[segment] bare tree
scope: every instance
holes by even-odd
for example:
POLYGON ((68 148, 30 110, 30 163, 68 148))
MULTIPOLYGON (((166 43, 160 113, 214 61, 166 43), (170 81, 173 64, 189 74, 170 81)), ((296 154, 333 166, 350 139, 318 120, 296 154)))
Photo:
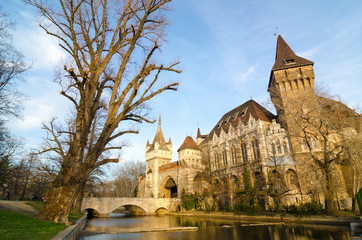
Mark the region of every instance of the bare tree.
POLYGON ((7 183, 12 168, 11 164, 13 156, 21 143, 17 138, 13 137, 8 129, 7 130, 6 123, 10 117, 20 117, 21 111, 18 110, 22 108, 21 107, 22 94, 17 89, 17 84, 23 72, 27 70, 28 68, 23 61, 23 56, 15 49, 11 43, 12 37, 10 31, 15 28, 15 22, 11 21, 6 14, 0 13, 0 176, 0 187, 4 192, 8 185, 7 183))
POLYGON ((358 211, 357 207, 357 202, 356 196, 359 190, 362 186, 362 148, 361 150, 362 142, 362 135, 355 132, 352 128, 350 134, 343 136, 344 137, 340 144, 343 146, 343 158, 342 165, 347 166, 346 173, 347 181, 352 198, 352 211, 358 211))
POLYGON ((145 177, 146 167, 144 162, 138 161, 122 162, 122 164, 114 171, 116 176, 114 180, 103 182, 99 182, 91 191, 98 197, 136 197, 139 183, 138 180, 139 176, 145 177))
POLYGON ((4 117, 14 116, 19 117, 21 105, 22 94, 17 90, 17 82, 20 78, 21 74, 30 68, 25 64, 23 60, 23 56, 15 49, 11 43, 12 37, 10 33, 15 27, 15 23, 9 19, 6 15, 0 12, 0 118, 3 122, 4 117))
POLYGON ((313 92, 295 96, 295 98, 289 95, 289 102, 284 102, 278 101, 279 97, 279 93, 277 89, 271 89, 271 94, 274 99, 274 103, 278 111, 282 113, 280 120, 288 130, 292 141, 295 156, 297 161, 303 161, 304 169, 318 169, 320 176, 322 180, 321 187, 325 197, 325 202, 327 211, 333 214, 337 209, 335 199, 337 195, 335 187, 337 178, 344 176, 337 176, 336 169, 341 162, 344 152, 344 148, 342 139, 347 134, 346 130, 352 127, 358 131, 361 120, 359 114, 337 100, 333 100, 331 96, 319 89, 318 95, 313 92))
POLYGON ((39 26, 49 34, 59 40, 59 44, 70 57, 70 63, 63 68, 67 75, 58 80, 62 88, 61 94, 73 104, 76 115, 73 128, 69 129, 57 129, 53 124, 47 125, 46 129, 50 135, 49 140, 54 144, 49 149, 59 155, 62 159, 61 169, 52 184, 52 190, 49 194, 47 204, 42 213, 41 218, 66 224, 69 211, 81 185, 93 170, 102 165, 113 162, 118 162, 118 158, 98 159, 106 151, 121 149, 121 147, 111 145, 114 140, 128 133, 137 133, 137 131, 127 128, 126 122, 152 122, 146 117, 145 103, 162 92, 168 90, 176 90, 179 83, 159 84, 160 73, 167 71, 181 73, 175 68, 179 62, 174 62, 167 65, 159 64, 153 59, 163 40, 164 30, 166 25, 165 14, 168 4, 172 0, 96 0, 92 1, 78 0, 65 0, 51 1, 52 5, 47 5, 46 1, 30 0, 24 0, 41 11, 41 15, 47 20, 39 26), (96 116, 99 116, 98 124, 102 126, 100 134, 94 139, 90 139, 90 135, 95 124, 96 116), (63 140, 64 135, 68 135, 67 141, 63 140))

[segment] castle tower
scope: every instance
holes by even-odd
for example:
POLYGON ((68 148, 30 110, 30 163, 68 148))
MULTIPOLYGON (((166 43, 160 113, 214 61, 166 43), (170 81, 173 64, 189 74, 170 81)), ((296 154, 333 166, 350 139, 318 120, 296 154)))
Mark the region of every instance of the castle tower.
POLYGON ((198 172, 204 170, 201 161, 201 150, 197 143, 196 143, 192 137, 187 136, 182 144, 178 150, 179 168, 179 184, 178 188, 180 189, 179 194, 191 194, 195 192, 193 188, 193 182, 195 177, 198 172))
POLYGON ((291 127, 291 123, 286 115, 292 112, 296 107, 294 103, 298 103, 302 96, 311 99, 315 98, 314 83, 315 77, 313 67, 313 62, 296 55, 280 35, 278 35, 275 62, 271 71, 270 79, 268 87, 268 92, 270 93, 271 99, 277 111, 279 123, 287 130, 291 127))
POLYGON ((317 103, 317 96, 314 89, 314 85, 315 77, 313 67, 313 62, 296 55, 280 35, 277 40, 276 55, 275 62, 271 71, 270 79, 268 89, 273 103, 277 111, 278 117, 278 121, 284 129, 288 132, 295 162, 299 176, 308 176, 308 178, 299 178, 300 189, 303 194, 308 193, 313 188, 312 184, 317 182, 317 176, 311 172, 314 170, 305 166, 313 166, 312 160, 308 154, 306 154, 302 147, 303 139, 297 136, 302 136, 300 125, 300 121, 296 122, 294 117, 310 110, 307 109, 317 103))
POLYGON ((172 147, 171 138, 167 143, 165 141, 161 126, 161 116, 159 117, 158 128, 155 137, 151 145, 147 140, 146 149, 146 172, 145 197, 158 197, 159 189, 159 167, 163 165, 171 162, 172 156, 172 147))

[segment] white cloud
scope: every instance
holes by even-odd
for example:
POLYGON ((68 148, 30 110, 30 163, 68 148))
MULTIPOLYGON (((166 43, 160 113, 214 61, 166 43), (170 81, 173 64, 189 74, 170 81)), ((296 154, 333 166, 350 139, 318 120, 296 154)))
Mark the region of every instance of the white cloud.
POLYGON ((46 123, 54 117, 60 116, 60 115, 64 116, 67 104, 64 104, 64 99, 60 96, 55 95, 50 92, 32 99, 25 102, 24 106, 25 108, 24 115, 22 120, 18 120, 14 122, 13 127, 14 129, 19 131, 41 129, 42 123, 46 123))
POLYGON ((312 60, 320 50, 320 47, 319 46, 300 52, 296 53, 297 55, 302 57, 308 59, 312 60))
POLYGON ((246 83, 247 81, 251 79, 251 77, 255 71, 255 66, 250 66, 247 70, 247 71, 239 73, 239 75, 236 80, 240 84, 246 83))
POLYGON ((145 157, 145 153, 144 151, 146 142, 142 144, 141 142, 136 141, 132 141, 132 144, 123 148, 122 151, 121 156, 121 160, 122 162, 127 161, 144 161, 145 157))
POLYGON ((37 17, 32 12, 28 11, 20 11, 19 13, 22 17, 21 22, 18 22, 17 26, 17 30, 14 34, 14 44, 16 48, 24 55, 27 60, 33 62, 32 69, 45 69, 57 65, 65 56, 63 51, 58 44, 58 40, 51 36, 46 34, 44 30, 39 27, 37 17))
POLYGON ((50 120, 51 116, 53 116, 55 112, 55 106, 37 102, 36 104, 36 101, 31 101, 33 105, 35 106, 31 107, 30 113, 29 110, 27 114, 24 118, 24 120, 19 120, 17 126, 17 128, 22 129, 29 129, 40 128, 42 123, 44 123, 50 120))

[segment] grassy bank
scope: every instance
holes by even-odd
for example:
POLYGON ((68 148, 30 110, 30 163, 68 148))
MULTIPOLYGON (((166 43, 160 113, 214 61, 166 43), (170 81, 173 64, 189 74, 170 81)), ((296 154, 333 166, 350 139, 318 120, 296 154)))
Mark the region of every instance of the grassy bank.
POLYGON ((44 221, 36 218, 27 214, 11 212, 10 210, 0 209, 0 239, 17 240, 37 240, 50 239, 58 233, 66 228, 65 224, 60 224, 44 221))
MULTIPOLYGON (((65 229, 66 229, 66 225, 46 221, 38 219, 37 214, 45 207, 45 202, 39 201, 30 201, 24 202, 32 208, 37 211, 30 213, 20 205, 15 201, 10 201, 10 203, 16 203, 14 204, 7 204, 12 208, 6 207, 6 203, 2 208, 0 204, 0 239, 10 239, 8 240, 16 239, 23 240, 50 239, 65 229)), ((72 223, 83 216, 83 213, 72 210, 69 215, 68 219, 72 223)))

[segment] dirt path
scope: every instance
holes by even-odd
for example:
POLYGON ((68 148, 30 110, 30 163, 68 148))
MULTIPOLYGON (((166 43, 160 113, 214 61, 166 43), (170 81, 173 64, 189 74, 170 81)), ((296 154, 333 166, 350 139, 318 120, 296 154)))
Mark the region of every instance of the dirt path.
POLYGON ((23 213, 34 214, 34 215, 38 213, 38 211, 33 209, 32 207, 28 205, 23 201, 14 201, 0 200, 0 208, 6 209, 14 212, 23 213))

